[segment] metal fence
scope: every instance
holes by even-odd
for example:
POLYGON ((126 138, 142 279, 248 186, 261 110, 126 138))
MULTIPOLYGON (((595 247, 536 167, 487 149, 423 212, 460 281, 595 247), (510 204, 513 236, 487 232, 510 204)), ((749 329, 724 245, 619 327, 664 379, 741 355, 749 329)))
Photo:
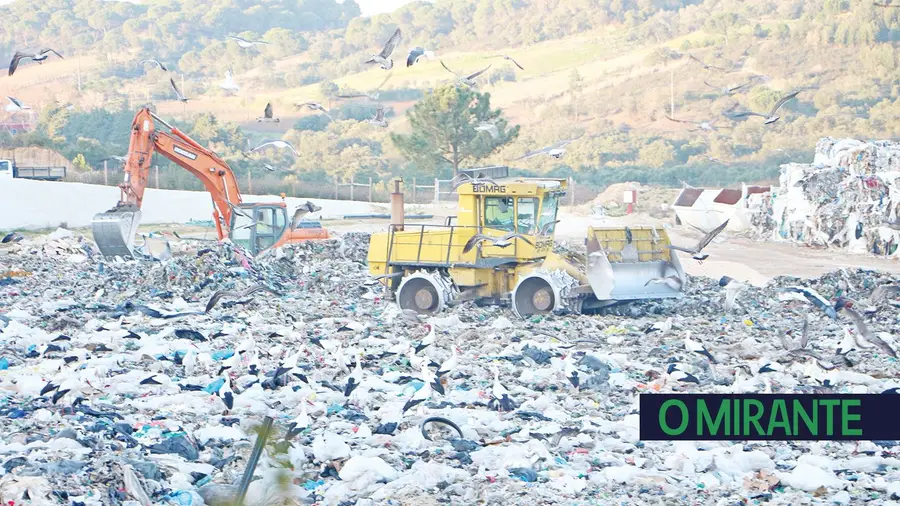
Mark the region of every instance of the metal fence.
MULTIPOLYGON (((343 200, 388 203, 395 177, 380 179, 370 177, 353 179, 349 181, 331 180, 306 181, 302 179, 286 180, 277 176, 249 173, 240 178, 242 193, 250 195, 279 195, 283 193, 289 197, 343 200)), ((403 181, 401 185, 405 201, 410 204, 434 204, 455 202, 458 196, 452 189, 449 179, 412 177, 403 181)), ((204 191, 202 183, 191 174, 179 168, 162 168, 155 166, 150 171, 149 188, 204 191)), ((88 172, 68 171, 64 181, 113 186, 121 184, 125 179, 120 163, 104 162, 104 169, 88 172)), ((593 200, 599 194, 599 189, 579 184, 569 177, 569 187, 564 204, 571 206, 580 205, 593 200)))

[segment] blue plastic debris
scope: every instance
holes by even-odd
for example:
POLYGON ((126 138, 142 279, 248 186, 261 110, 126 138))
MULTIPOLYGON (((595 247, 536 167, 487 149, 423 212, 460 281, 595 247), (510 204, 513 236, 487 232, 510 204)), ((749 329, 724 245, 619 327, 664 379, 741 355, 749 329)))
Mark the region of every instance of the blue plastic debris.
POLYGON ((4 357, 0 357, 0 370, 8 370, 9 366, 9 364, 8 360, 4 357))
POLYGON ((537 481, 538 476, 534 470, 527 468, 509 468, 508 471, 512 477, 516 477, 525 482, 533 482, 537 481))
POLYGON ((206 393, 213 394, 219 391, 225 382, 225 378, 218 378, 207 386, 204 390, 206 393))
POLYGON ((313 490, 319 487, 320 486, 324 485, 324 480, 320 480, 312 481, 314 480, 310 480, 303 484, 303 488, 306 490, 313 490))
POLYGON ((220 350, 213 352, 211 356, 213 360, 218 361, 226 360, 230 358, 235 354, 234 350, 228 349, 220 350))
POLYGON ((11 419, 20 419, 25 417, 27 413, 24 410, 17 408, 10 411, 7 416, 11 419))

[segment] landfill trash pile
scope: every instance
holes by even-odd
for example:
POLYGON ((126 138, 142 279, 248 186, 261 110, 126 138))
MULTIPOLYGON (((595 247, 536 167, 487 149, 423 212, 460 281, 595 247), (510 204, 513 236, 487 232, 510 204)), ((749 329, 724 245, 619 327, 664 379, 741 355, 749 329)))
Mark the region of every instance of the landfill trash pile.
POLYGON ((879 256, 898 258, 900 241, 900 143, 888 141, 864 142, 852 139, 823 138, 817 144, 813 164, 790 163, 781 166, 780 186, 771 197, 764 195, 754 195, 754 205, 760 205, 762 211, 751 220, 761 236, 778 240, 787 240, 810 246, 839 248, 852 253, 869 253, 879 256))
MULTIPOLYGON (((115 262, 103 259, 88 239, 62 231, 4 246, 0 259, 0 389, 0 499, 4 504, 181 505, 223 504, 234 498, 261 420, 270 415, 277 423, 246 496, 247 506, 282 504, 751 504, 851 504, 900 500, 900 449, 895 442, 640 442, 638 394, 645 392, 880 392, 900 386, 897 359, 854 338, 856 330, 844 314, 828 315, 785 286, 804 286, 830 299, 841 295, 862 300, 877 286, 899 280, 871 271, 836 271, 817 279, 778 278, 765 288, 745 287, 727 315, 722 308, 725 294, 715 279, 691 278, 683 299, 631 303, 623 316, 555 315, 518 320, 509 309, 462 304, 429 319, 399 311, 365 270, 365 234, 349 234, 331 241, 293 245, 252 260, 231 244, 181 242, 168 260, 115 262), (808 317, 809 345, 804 351, 781 343, 798 336, 808 317), (704 346, 714 360, 685 348, 687 336, 704 346)), ((894 347, 899 320, 896 298, 867 321, 870 331, 894 347)))

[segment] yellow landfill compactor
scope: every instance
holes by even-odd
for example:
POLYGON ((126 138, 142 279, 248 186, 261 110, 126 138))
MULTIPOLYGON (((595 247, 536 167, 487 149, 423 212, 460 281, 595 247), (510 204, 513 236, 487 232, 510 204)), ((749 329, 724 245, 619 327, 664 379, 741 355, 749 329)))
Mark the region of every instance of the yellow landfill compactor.
POLYGON ((385 285, 401 308, 432 316, 451 305, 470 300, 484 304, 510 304, 519 317, 556 312, 589 312, 624 301, 681 297, 686 278, 677 256, 668 247, 670 242, 665 229, 647 226, 625 227, 588 227, 586 241, 587 255, 554 253, 554 238, 559 204, 567 189, 566 179, 509 177, 507 166, 462 170, 474 180, 458 188, 458 214, 443 224, 392 224, 388 231, 371 235, 368 253, 369 272, 385 285), (485 240, 464 254, 464 246, 476 233, 497 238, 512 232, 528 237, 531 245, 517 236, 504 248, 485 240))

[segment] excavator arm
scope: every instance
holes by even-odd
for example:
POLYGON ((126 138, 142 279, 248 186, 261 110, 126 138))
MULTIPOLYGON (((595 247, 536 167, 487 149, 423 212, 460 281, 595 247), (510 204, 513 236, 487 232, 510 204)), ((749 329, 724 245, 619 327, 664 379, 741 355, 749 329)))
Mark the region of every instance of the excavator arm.
POLYGON ((113 209, 95 216, 92 224, 94 239, 104 256, 133 257, 134 240, 139 225, 145 190, 149 182, 149 174, 153 153, 157 152, 191 173, 200 180, 212 197, 213 207, 212 215, 219 240, 227 238, 233 212, 242 212, 236 207, 243 202, 237 181, 232 170, 224 160, 157 116, 146 107, 137 113, 132 124, 128 155, 124 166, 125 176, 124 181, 120 186, 120 200, 113 209), (156 123, 168 128, 168 132, 157 130, 156 123))

